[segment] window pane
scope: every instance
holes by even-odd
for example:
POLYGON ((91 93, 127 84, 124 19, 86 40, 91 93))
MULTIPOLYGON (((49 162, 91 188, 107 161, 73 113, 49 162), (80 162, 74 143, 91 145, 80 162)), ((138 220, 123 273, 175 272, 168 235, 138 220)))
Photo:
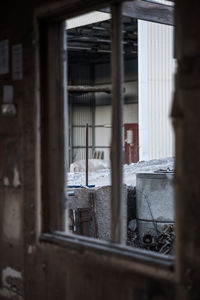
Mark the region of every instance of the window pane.
POLYGON ((111 190, 110 171, 111 122, 111 38, 110 34, 111 22, 111 16, 107 9, 100 11, 94 11, 66 21, 66 26, 68 57, 68 85, 69 125, 68 180, 67 184, 68 190, 68 196, 66 214, 66 230, 72 233, 110 241, 110 194, 111 190), (87 174, 87 152, 88 154, 88 177, 87 174))
POLYGON ((173 254, 174 234, 174 221, 173 188, 172 184, 174 169, 174 139, 171 121, 169 116, 171 107, 174 81, 175 61, 173 58, 173 27, 140 20, 139 21, 129 18, 124 18, 124 63, 125 69, 124 83, 125 89, 124 108, 124 182, 127 187, 127 231, 128 235, 127 242, 129 246, 142 248, 168 254, 173 254), (130 43, 129 48, 126 42, 126 36, 135 38, 130 43), (132 46, 132 52, 129 50, 132 46))

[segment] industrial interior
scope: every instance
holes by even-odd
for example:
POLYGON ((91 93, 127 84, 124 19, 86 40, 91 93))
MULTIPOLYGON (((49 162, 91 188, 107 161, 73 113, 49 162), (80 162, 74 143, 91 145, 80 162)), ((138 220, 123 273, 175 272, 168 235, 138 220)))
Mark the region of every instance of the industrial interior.
MULTIPOLYGON (((166 25, 156 25, 149 22, 143 22, 123 15, 122 19, 123 29, 123 59, 124 67, 123 90, 123 153, 125 169, 123 198, 123 229, 122 240, 128 246, 152 250, 164 254, 173 255, 175 234, 174 225, 174 216, 173 189, 172 184, 174 169, 174 160, 171 152, 166 150, 165 141, 158 138, 159 131, 154 133, 159 143, 154 141, 156 149, 161 147, 165 152, 159 155, 155 152, 154 160, 149 160, 145 163, 139 162, 139 148, 143 147, 139 141, 139 129, 143 127, 143 123, 139 119, 139 109, 143 110, 144 97, 137 95, 148 72, 149 94, 152 89, 153 103, 148 105, 149 114, 154 109, 149 107, 155 105, 158 98, 162 106, 156 108, 157 115, 161 114, 163 118, 162 123, 159 123, 159 117, 155 118, 153 126, 157 127, 161 124, 161 134, 166 137, 166 120, 168 113, 165 102, 171 103, 172 99, 169 91, 173 83, 173 68, 168 67, 167 63, 173 65, 172 51, 168 51, 172 45, 171 27, 166 25), (144 26, 152 37, 149 44, 147 62, 141 57, 141 45, 146 42, 140 35, 144 26), (157 54, 159 69, 151 65, 157 54), (161 43, 167 46, 162 54, 164 48, 161 43)), ((111 15, 106 8, 101 11, 95 11, 70 19, 66 21, 66 29, 68 58, 69 132, 68 153, 69 173, 68 178, 69 198, 67 202, 68 212, 66 210, 66 229, 72 233, 108 241, 112 238, 110 226, 111 214, 110 195, 111 191, 109 173, 110 168, 112 123, 111 114, 112 101, 111 78, 111 15), (104 179, 100 184, 100 177, 104 179)), ((147 101, 151 102, 151 95, 147 101)))
MULTIPOLYGON (((66 21, 66 26, 68 57, 68 65, 69 119, 69 162, 70 164, 78 160, 85 159, 85 129, 87 123, 89 127, 89 158, 101 158, 106 160, 110 160, 111 128, 111 26, 110 13, 97 11, 66 21), (87 92, 92 86, 94 92, 87 92), (100 19, 100 22, 95 22, 96 17, 100 19)), ((139 160, 138 153, 138 124, 137 120, 138 112, 138 89, 137 85, 138 77, 137 67, 138 63, 137 38, 137 20, 129 17, 123 17, 123 29, 124 85, 124 128, 134 127, 135 145, 129 154, 127 148, 125 159, 126 163, 136 162, 139 160)), ((125 147, 128 148, 127 142, 125 147)))
POLYGON ((199 280, 200 276, 199 205, 200 191, 199 186, 200 170, 199 147, 200 112, 199 47, 200 5, 198 1, 135 0, 127 2, 115 1, 107 2, 71 0, 10 1, 0 3, 0 18, 0 200, 0 300, 77 300, 82 299, 111 300, 183 300, 200 299, 199 280))

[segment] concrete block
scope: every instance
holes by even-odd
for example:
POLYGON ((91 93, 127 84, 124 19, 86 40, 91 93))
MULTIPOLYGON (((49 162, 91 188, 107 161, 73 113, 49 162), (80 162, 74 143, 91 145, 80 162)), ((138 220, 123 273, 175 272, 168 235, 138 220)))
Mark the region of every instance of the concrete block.
MULTIPOLYGON (((71 209, 82 208, 90 208, 90 202, 89 200, 90 196, 89 196, 92 191, 95 195, 96 203, 96 214, 98 230, 98 238, 103 240, 110 241, 111 233, 111 228, 110 224, 111 220, 111 206, 110 202, 111 192, 111 186, 102 186, 104 187, 87 189, 83 188, 68 189, 68 191, 74 191, 74 196, 68 196, 67 205, 67 210, 71 209)), ((122 232, 124 242, 126 241, 127 233, 127 187, 124 185, 123 191, 124 195, 123 218, 123 234, 122 232)))
MULTIPOLYGON (((97 215, 97 219, 99 235, 99 239, 110 241, 111 233, 111 225, 110 227, 111 219, 111 207, 110 203, 111 191, 111 186, 103 186, 105 187, 101 187, 96 190, 96 195, 97 215)), ((122 214, 123 225, 122 232, 122 240, 125 244, 127 237, 127 188, 124 184, 123 191, 123 196, 124 202, 122 214)))

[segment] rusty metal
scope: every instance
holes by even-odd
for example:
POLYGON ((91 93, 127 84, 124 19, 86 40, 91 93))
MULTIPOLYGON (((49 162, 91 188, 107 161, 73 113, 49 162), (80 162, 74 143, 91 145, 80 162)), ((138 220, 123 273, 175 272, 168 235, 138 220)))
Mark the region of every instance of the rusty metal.
MULTIPOLYGON (((68 88, 68 92, 73 93, 103 93, 111 94, 112 92, 112 88, 107 86, 103 87, 91 86, 70 86, 69 84, 68 88)), ((126 89, 124 86, 123 88, 123 93, 127 92, 126 91, 126 89)))
POLYGON ((81 234, 84 236, 90 237, 88 236, 90 236, 89 231, 89 208, 78 208, 77 211, 77 220, 80 226, 81 234))
POLYGON ((68 211, 69 215, 69 230, 74 233, 75 233, 75 221, 74 216, 73 209, 69 209, 69 213, 68 211))
POLYGON ((89 214, 90 209, 88 208, 77 208, 75 209, 70 209, 69 212, 69 218, 70 222, 69 226, 69 230, 74 233, 77 234, 85 236, 90 236, 89 229, 89 218, 90 212, 89 214))
POLYGON ((95 192, 91 191, 93 192, 90 192, 89 197, 89 201, 91 210, 90 213, 91 213, 90 216, 89 228, 90 230, 90 236, 95 237, 93 238, 98 238, 99 234, 98 233, 98 226, 96 212, 97 214, 96 203, 96 196, 95 192))
POLYGON ((111 88, 109 87, 104 87, 88 86, 68 86, 68 92, 73 93, 82 93, 97 92, 101 92, 110 94, 111 92, 111 88))
POLYGON ((86 169, 85 167, 86 171, 86 186, 88 186, 88 122, 86 125, 86 169))
POLYGON ((137 229, 135 232, 128 230, 128 237, 127 244, 134 247, 141 248, 161 253, 170 255, 174 254, 175 231, 175 229, 174 224, 171 224, 163 226, 162 230, 159 230, 156 235, 154 235, 150 232, 143 235, 142 239, 139 237, 137 229))

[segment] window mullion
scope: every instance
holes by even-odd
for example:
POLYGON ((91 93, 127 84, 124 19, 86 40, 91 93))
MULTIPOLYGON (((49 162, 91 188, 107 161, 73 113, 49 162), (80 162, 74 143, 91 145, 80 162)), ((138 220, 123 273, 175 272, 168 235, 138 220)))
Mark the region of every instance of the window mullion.
POLYGON ((112 6, 112 134, 111 157, 112 182, 111 205, 111 242, 120 243, 122 240, 122 224, 123 220, 122 215, 122 202, 123 198, 122 191, 122 183, 123 173, 122 165, 123 161, 122 142, 123 116, 123 74, 122 31, 122 6, 120 2, 112 6))

